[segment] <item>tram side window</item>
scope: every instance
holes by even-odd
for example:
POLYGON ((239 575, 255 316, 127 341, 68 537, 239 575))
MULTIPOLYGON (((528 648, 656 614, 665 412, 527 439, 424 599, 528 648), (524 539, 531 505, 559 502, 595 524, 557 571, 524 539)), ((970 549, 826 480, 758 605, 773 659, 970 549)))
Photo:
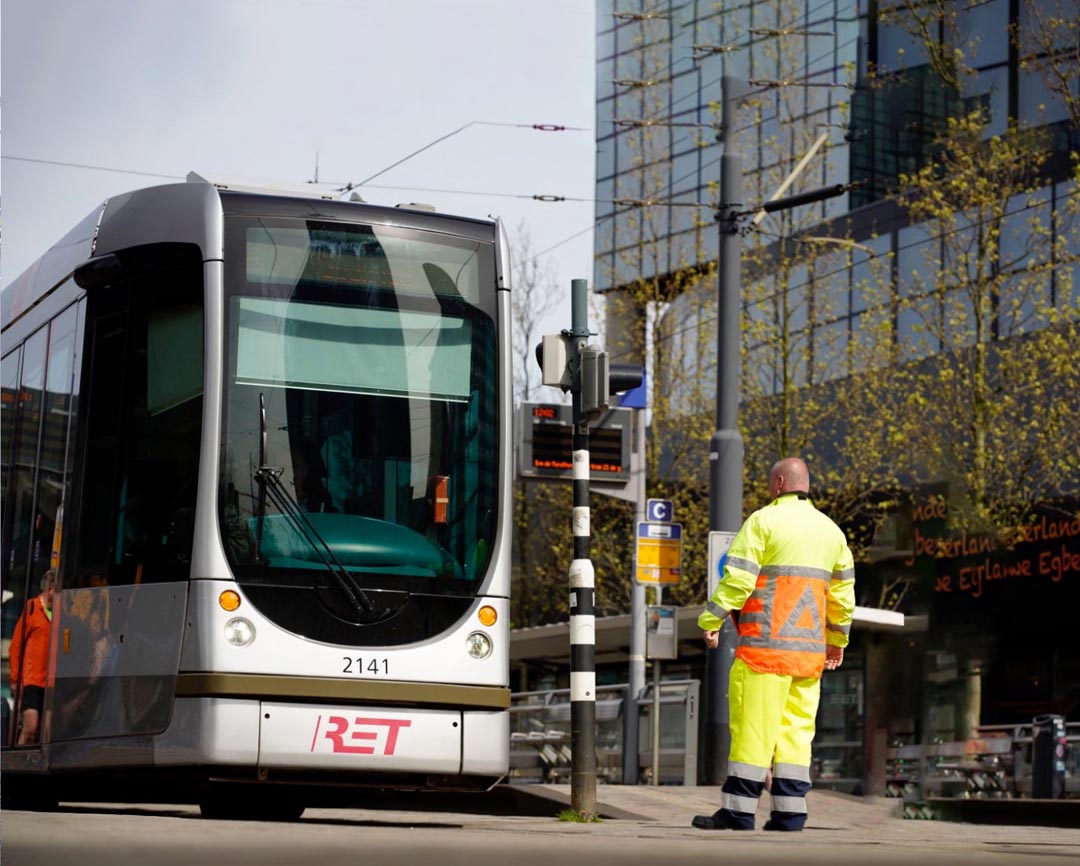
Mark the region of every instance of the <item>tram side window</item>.
MULTIPOLYGON (((9 353, 0 365, 3 388, 2 454, 3 544, 3 675, 0 687, 4 696, 4 714, 9 710, 9 699, 17 703, 21 692, 12 685, 21 678, 18 671, 10 670, 9 653, 12 644, 21 640, 15 627, 30 598, 37 595, 45 571, 58 565, 59 547, 57 530, 66 489, 67 452, 78 310, 72 305, 32 335, 21 348, 9 353)), ((2 733, 6 745, 9 731, 6 715, 2 733)))
POLYGON ((4 519, 4 590, 12 594, 4 605, 4 638, 10 639, 15 622, 27 598, 31 538, 34 520, 34 490, 35 468, 42 414, 41 409, 49 328, 44 327, 31 336, 23 346, 21 372, 18 385, 15 417, 12 424, 10 487, 5 488, 4 519))
POLYGON ((90 295, 89 330, 88 418, 86 424, 86 472, 82 492, 83 512, 79 533, 78 574, 82 585, 143 583, 183 580, 189 576, 202 423, 203 333, 201 263, 196 259, 186 266, 147 274, 90 295))
POLYGON ((47 369, 43 399, 44 416, 41 425, 41 442, 37 467, 37 488, 35 498, 31 545, 30 595, 34 594, 42 576, 47 569, 59 567, 59 540, 57 530, 62 518, 61 508, 66 498, 68 440, 73 392, 73 366, 76 349, 76 328, 78 309, 73 305, 51 321, 47 369))
MULTIPOLYGON (((0 507, 2 511, 2 540, 0 548, 3 552, 4 598, 8 598, 7 576, 11 552, 10 538, 12 507, 14 500, 8 485, 13 475, 12 459, 13 455, 12 444, 16 413, 20 395, 19 380, 21 349, 16 348, 0 360, 0 418, 0 458, 0 507)), ((14 606, 5 601, 3 606, 4 638, 8 635, 9 608, 13 610, 14 606)), ((17 610, 10 618, 12 623, 17 615, 17 610)))

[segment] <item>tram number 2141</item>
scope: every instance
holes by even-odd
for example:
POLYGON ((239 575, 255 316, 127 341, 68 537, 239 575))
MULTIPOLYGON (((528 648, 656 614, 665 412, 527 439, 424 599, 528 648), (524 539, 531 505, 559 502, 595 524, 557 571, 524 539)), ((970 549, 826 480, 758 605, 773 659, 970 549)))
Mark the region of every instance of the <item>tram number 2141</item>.
POLYGON ((381 676, 389 674, 388 659, 384 658, 343 657, 344 664, 343 673, 361 676, 381 676))

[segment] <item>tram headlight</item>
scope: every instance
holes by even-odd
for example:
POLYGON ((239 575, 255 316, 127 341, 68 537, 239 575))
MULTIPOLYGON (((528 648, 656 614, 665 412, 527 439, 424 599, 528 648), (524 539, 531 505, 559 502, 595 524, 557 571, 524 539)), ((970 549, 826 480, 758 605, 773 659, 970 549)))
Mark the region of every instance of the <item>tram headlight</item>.
POLYGON ((466 646, 467 652, 472 658, 479 659, 487 658, 491 654, 493 647, 492 641, 485 633, 477 631, 469 634, 466 640, 466 646))
POLYGON ((234 617, 227 622, 224 629, 226 640, 231 644, 238 647, 242 647, 247 646, 252 643, 256 635, 256 631, 254 625, 248 620, 242 617, 234 617))

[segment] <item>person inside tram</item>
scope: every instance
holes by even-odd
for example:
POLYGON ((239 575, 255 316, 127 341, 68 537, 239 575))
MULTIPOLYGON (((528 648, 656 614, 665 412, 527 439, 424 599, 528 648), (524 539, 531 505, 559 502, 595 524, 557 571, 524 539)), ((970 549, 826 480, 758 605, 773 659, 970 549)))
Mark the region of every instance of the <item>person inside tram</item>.
POLYGON ((297 504, 307 512, 335 512, 331 495, 326 486, 327 469, 319 450, 313 442, 306 440, 293 453, 294 480, 297 504))
POLYGON ((21 709, 19 722, 18 745, 30 745, 37 742, 39 734, 39 725, 45 689, 56 577, 56 572, 51 569, 42 575, 39 595, 28 601, 16 624, 10 649, 11 680, 19 695, 18 705, 21 709))

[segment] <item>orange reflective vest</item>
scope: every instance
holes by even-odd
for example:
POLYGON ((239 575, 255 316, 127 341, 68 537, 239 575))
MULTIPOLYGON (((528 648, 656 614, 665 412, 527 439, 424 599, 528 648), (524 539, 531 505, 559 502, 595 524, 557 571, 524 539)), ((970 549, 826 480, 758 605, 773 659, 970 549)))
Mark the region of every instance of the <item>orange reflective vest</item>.
POLYGON ((855 603, 853 558, 842 531, 802 494, 785 494, 751 515, 741 527, 726 555, 722 578, 698 622, 703 630, 718 630, 732 611, 741 610, 738 620, 739 638, 736 655, 755 671, 803 677, 820 677, 823 671, 826 645, 847 646, 855 603))

